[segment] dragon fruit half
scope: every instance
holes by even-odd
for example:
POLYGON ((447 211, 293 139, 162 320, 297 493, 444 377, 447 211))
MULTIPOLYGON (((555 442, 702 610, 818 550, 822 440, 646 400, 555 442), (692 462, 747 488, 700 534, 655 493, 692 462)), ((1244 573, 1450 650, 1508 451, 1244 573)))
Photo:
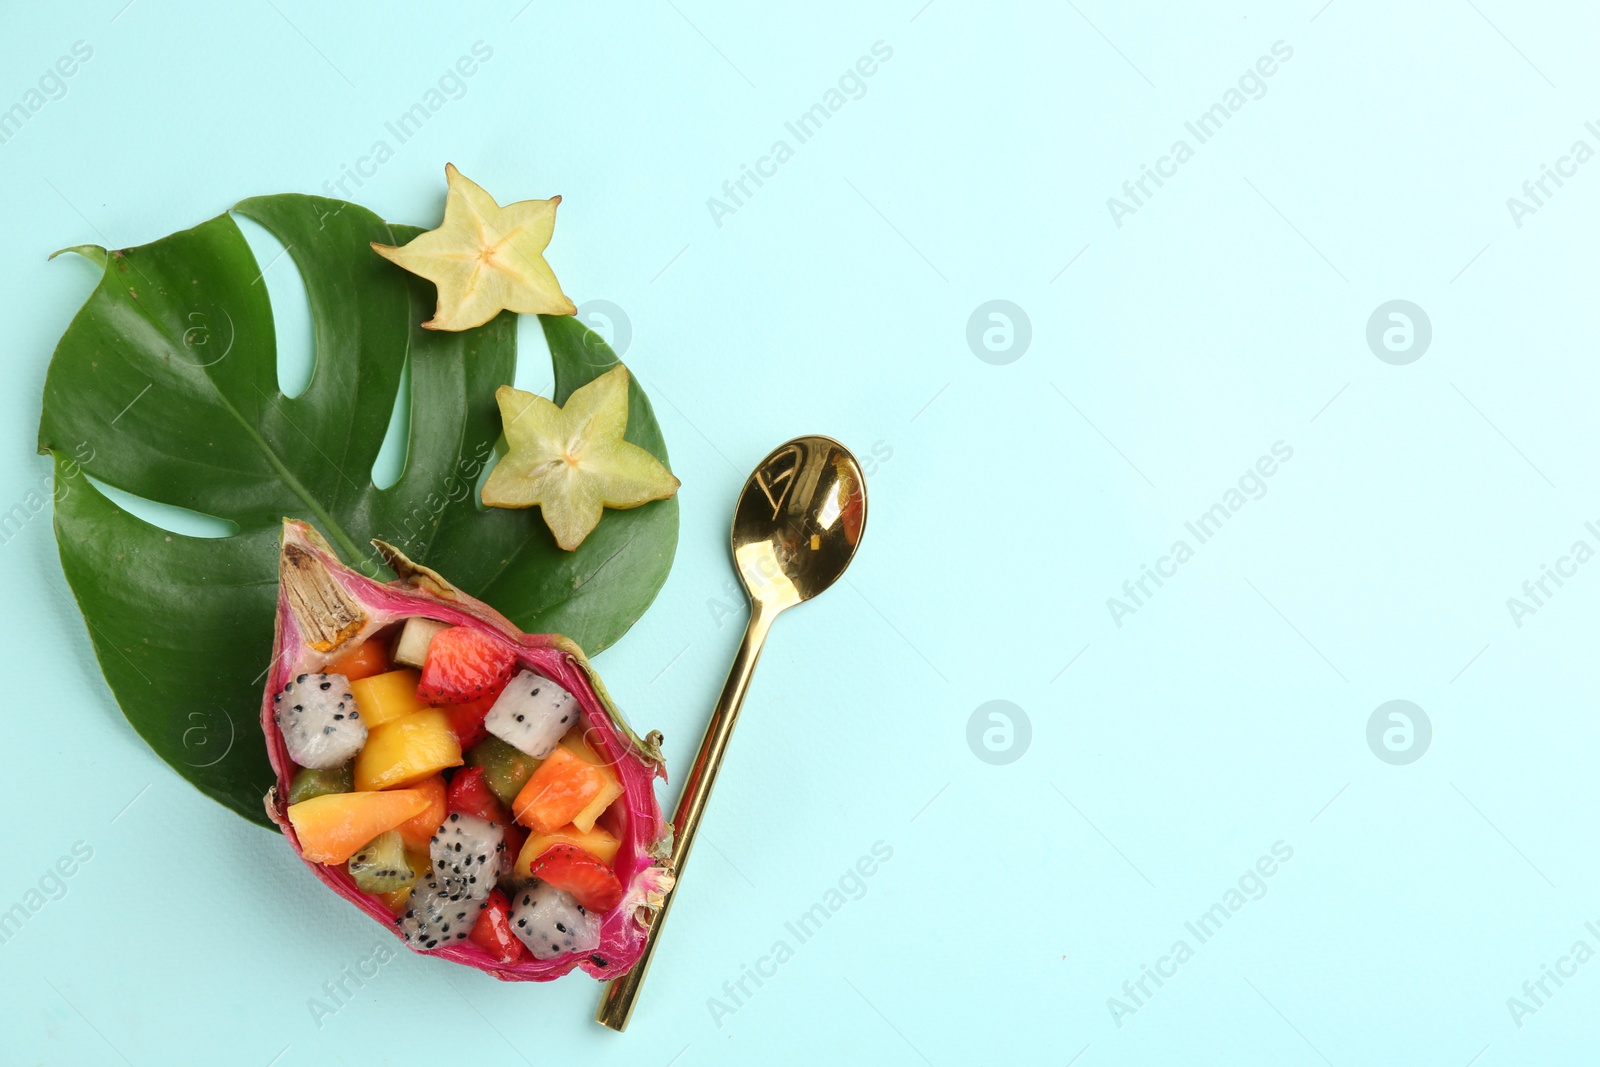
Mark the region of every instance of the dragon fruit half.
POLYGON ((641 739, 627 726, 580 649, 561 635, 524 635, 509 620, 382 542, 373 542, 399 579, 384 585, 344 566, 320 535, 304 522, 286 520, 283 530, 276 640, 260 718, 277 784, 266 794, 266 811, 317 878, 419 952, 483 970, 505 981, 546 981, 580 968, 599 980, 627 973, 643 952, 647 925, 673 880, 666 864, 670 837, 653 790, 653 778, 665 775, 657 732, 641 739), (506 898, 518 902, 521 946, 507 934, 506 898), (420 676, 411 665, 418 647, 441 650, 420 676), (416 876, 392 893, 373 893, 403 880, 416 876), (567 799, 590 778, 602 783, 567 799))

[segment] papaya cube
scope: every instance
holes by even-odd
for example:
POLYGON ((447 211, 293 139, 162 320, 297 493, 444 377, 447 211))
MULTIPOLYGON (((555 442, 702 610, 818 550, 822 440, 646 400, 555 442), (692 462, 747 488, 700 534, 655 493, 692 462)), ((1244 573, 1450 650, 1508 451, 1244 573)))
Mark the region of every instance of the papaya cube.
POLYGON ((582 809, 572 817, 572 824, 584 833, 593 829, 598 818, 623 792, 623 786, 612 768, 605 763, 604 759, 587 744, 580 730, 575 728, 562 740, 561 745, 602 773, 604 780, 600 792, 582 809))
MULTIPOLYGON (((570 749, 558 745, 532 774, 517 795, 512 805, 513 817, 536 832, 549 832, 566 825, 600 794, 605 784, 605 776, 599 768, 574 755, 570 749)), ((358 757, 356 780, 360 781, 360 766, 358 757)))
POLYGON ((326 672, 344 675, 349 681, 353 682, 390 670, 388 655, 383 642, 376 638, 369 638, 335 659, 326 667, 326 672))
POLYGON ((444 712, 431 708, 403 716, 369 731, 368 739, 355 760, 354 773, 357 790, 379 790, 408 785, 436 774, 447 767, 459 766, 464 762, 457 739, 444 712))
POLYGON ((351 681, 351 689, 362 718, 369 731, 399 718, 426 709, 427 705, 419 700, 416 693, 419 676, 416 670, 400 669, 351 681))
POLYGON ((521 850, 515 863, 515 871, 518 876, 529 877, 531 872, 531 864, 554 844, 569 844, 584 850, 608 866, 614 863, 620 843, 618 839, 599 827, 586 832, 570 824, 552 832, 531 834, 521 850))
MULTIPOLYGON (((414 784, 412 788, 421 792, 429 798, 429 806, 419 814, 396 827, 408 851, 427 852, 432 838, 447 816, 446 784, 442 776, 437 774, 414 784)), ((426 870, 426 866, 417 870, 426 870)))
POLYGON ((423 790, 398 789, 385 792, 367 791, 325 794, 288 806, 287 815, 306 859, 324 864, 341 864, 372 839, 421 813, 428 807, 429 798, 423 790))

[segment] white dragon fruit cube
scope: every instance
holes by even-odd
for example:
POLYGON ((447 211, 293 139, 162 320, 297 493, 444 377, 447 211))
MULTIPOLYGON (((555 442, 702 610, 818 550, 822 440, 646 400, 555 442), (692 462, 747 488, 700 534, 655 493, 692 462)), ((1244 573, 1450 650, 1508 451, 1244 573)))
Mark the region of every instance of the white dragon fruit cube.
POLYGON ((548 756, 562 737, 578 719, 578 706, 571 694, 552 681, 533 672, 524 669, 504 689, 485 718, 485 726, 488 732, 534 758, 542 759, 548 756))
POLYGON ((291 759, 302 768, 325 769, 339 767, 353 757, 367 741, 367 729, 361 718, 346 676, 339 674, 301 673, 274 696, 274 716, 291 759))

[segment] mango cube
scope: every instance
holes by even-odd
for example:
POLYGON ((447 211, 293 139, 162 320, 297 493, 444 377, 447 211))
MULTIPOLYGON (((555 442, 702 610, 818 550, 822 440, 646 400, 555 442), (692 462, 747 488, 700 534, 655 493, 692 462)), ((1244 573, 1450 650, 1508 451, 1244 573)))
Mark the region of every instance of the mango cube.
POLYGON ((428 708, 416 696, 419 674, 416 670, 402 669, 382 673, 355 680, 350 683, 357 706, 369 731, 404 716, 428 708))
POLYGON ((445 768, 463 765, 464 761, 458 741, 444 712, 430 708, 403 716, 369 731, 368 740, 355 759, 354 773, 357 790, 382 790, 411 784, 436 774, 445 768))

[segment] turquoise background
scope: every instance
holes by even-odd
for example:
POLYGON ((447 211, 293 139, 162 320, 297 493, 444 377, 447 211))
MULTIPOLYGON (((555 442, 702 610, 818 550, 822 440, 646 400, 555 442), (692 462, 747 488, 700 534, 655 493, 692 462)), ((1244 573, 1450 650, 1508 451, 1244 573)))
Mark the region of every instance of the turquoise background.
MULTIPOLYGON (((399 5, 101 0, 13 7, 0 40, 0 109, 82 40, 93 56, 0 147, 0 285, 9 298, 0 512, 47 483, 47 460, 33 455, 41 387, 52 346, 96 280, 88 263, 46 255, 70 243, 139 244, 193 224, 254 193, 320 191, 360 164, 370 173, 349 196, 400 222, 434 222, 449 160, 503 200, 564 194, 550 259, 573 298, 621 306, 633 334, 624 356, 653 395, 684 490, 678 563, 652 611, 597 664, 636 725, 663 729, 679 782, 740 634, 725 531, 744 474, 793 433, 831 433, 869 460, 871 521, 849 581, 777 623, 635 1024, 621 1037, 590 1022, 599 988, 585 978, 515 988, 413 955, 397 955, 319 1021, 308 1002, 392 940, 318 886, 277 840, 204 799, 147 751, 114 707, 63 581, 46 512, 4 537, 0 658, 9 688, 0 911, 22 901, 78 842, 93 854, 0 950, 4 1064, 567 1062, 601 1063, 1558 1064, 1592 1060, 1600 965, 1570 957, 1575 941, 1600 951, 1600 863, 1592 846, 1600 564, 1587 563, 1520 620, 1506 603, 1599 526, 1593 243, 1600 224, 1600 163, 1590 161, 1518 220, 1506 204, 1600 120, 1594 15, 1571 5, 1472 2, 1233 4, 720 3, 399 5), (1392 366, 1367 345, 1368 317, 1396 298, 1419 305, 1433 330, 1421 359, 1392 366), (385 130, 480 40, 493 57, 403 146, 385 130), (1032 343, 988 363, 967 342, 973 310, 997 298, 1023 309, 1032 343), (1368 718, 1387 700, 1414 701, 1432 722, 1397 765, 1368 745, 1368 718), (786 929, 880 842, 893 856, 803 945, 786 929), (1293 53, 1204 145, 1185 130, 1280 41, 1293 53), (1205 545, 1184 530, 1280 442, 1293 452, 1205 545), (893 53, 804 145, 785 130, 879 42, 893 53), (1194 154, 1118 224, 1106 202, 1183 138, 1194 154), (1194 554, 1120 619, 1107 604, 1182 537, 1194 554), (728 214, 707 205, 781 138, 793 154, 728 214), (1186 928, 1244 880, 1237 911, 1203 944, 1186 928), (736 1001, 726 991, 782 940, 794 955, 736 1001), (1548 965, 1571 973, 1527 1014, 1507 1004, 1548 965), (360 163, 380 138, 395 151, 380 168, 360 163)), ((267 273, 292 371, 310 338, 288 258, 267 273)), ((521 386, 549 387, 537 328, 526 322, 521 386)))

